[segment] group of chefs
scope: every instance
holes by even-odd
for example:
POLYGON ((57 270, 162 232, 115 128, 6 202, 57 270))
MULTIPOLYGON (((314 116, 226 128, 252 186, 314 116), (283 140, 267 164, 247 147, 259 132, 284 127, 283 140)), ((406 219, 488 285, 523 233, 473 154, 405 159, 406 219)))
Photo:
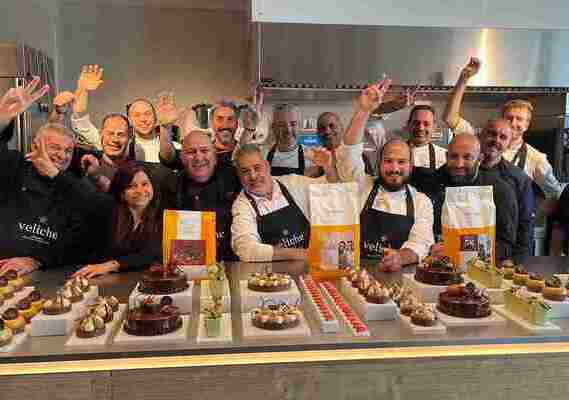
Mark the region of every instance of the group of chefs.
POLYGON ((345 128, 338 114, 324 111, 317 119, 317 130, 322 146, 306 148, 297 141, 299 114, 295 105, 274 105, 270 120, 262 110, 262 91, 258 91, 252 105, 240 106, 224 99, 211 108, 208 129, 196 128, 188 114, 177 108, 172 94, 164 93, 154 102, 142 98, 133 100, 124 111, 105 115, 99 128, 91 122, 88 111, 89 96, 103 84, 103 70, 97 65, 83 66, 75 90, 58 93, 48 123, 36 131, 30 154, 8 149, 7 143, 13 136, 16 117, 48 92, 48 86, 40 87, 36 77, 24 87, 7 90, 0 103, 0 275, 11 269, 23 275, 39 269, 78 264, 76 274, 90 277, 116 271, 142 268, 161 260, 162 210, 169 209, 216 212, 217 260, 268 261, 306 259, 310 233, 309 185, 328 183, 357 182, 360 209, 361 255, 365 258, 381 255, 379 269, 389 272, 417 262, 429 254, 442 255, 444 245, 434 238, 441 234, 441 213, 447 187, 472 186, 492 186, 496 213, 496 259, 523 259, 532 253, 536 197, 541 192, 548 200, 557 201, 565 190, 555 177, 547 156, 523 141, 533 115, 533 105, 525 100, 511 100, 476 134, 471 124, 460 116, 460 108, 468 80, 478 72, 481 62, 473 57, 462 70, 441 118, 455 133, 447 149, 432 143, 437 119, 435 108, 425 104, 414 105, 415 93, 408 91, 390 101, 383 101, 392 81, 386 77, 363 90, 354 101, 354 113, 345 128), (407 123, 408 141, 377 128, 374 114, 392 112, 410 106, 407 123))

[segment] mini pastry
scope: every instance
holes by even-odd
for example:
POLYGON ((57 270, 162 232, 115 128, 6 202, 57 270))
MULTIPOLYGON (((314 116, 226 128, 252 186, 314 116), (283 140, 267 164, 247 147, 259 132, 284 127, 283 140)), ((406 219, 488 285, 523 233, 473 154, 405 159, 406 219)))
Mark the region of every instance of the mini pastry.
POLYGON ((97 303, 91 306, 90 307, 91 311, 96 314, 103 319, 105 323, 107 323, 113 320, 113 316, 114 314, 111 306, 108 302, 104 301, 103 302, 97 303))
POLYGON ((66 285, 73 285, 79 288, 83 293, 89 292, 90 288, 90 284, 88 279, 83 277, 78 276, 66 282, 66 285))
POLYGON ((37 311, 38 312, 42 310, 42 308, 44 300, 42 299, 40 291, 36 289, 31 292, 30 293, 27 297, 31 302, 32 307, 36 309, 37 311))
POLYGON ((253 309, 251 315, 252 324, 258 328, 270 330, 280 330, 292 328, 298 326, 301 321, 301 311, 295 306, 281 304, 279 305, 263 305, 262 307, 253 309))
POLYGON ((25 328, 26 322, 23 316, 21 316, 16 308, 9 308, 3 312, 2 317, 4 321, 6 327, 10 328, 13 334, 15 335, 23 332, 25 328))
POLYGON ((106 329, 105 323, 102 317, 97 314, 96 312, 92 311, 88 315, 81 319, 78 325, 76 332, 77 337, 82 338, 92 338, 103 335, 106 329))
POLYGON ((425 304, 421 304, 415 308, 411 314, 411 323, 421 326, 434 326, 437 322, 438 318, 436 310, 432 307, 425 304))
POLYGON ((389 300, 390 296, 390 291, 385 287, 375 280, 369 287, 367 291, 365 296, 367 302, 371 303, 380 304, 384 304, 389 300))
POLYGON ((544 278, 541 274, 537 273, 531 273, 528 277, 526 284, 527 287, 530 291, 538 293, 542 292, 542 291, 545 286, 545 282, 544 278))
POLYGON ((503 278, 508 280, 512 280, 515 269, 514 263, 509 259, 502 262, 501 267, 503 274, 503 278))
POLYGON ((0 320, 0 348, 7 345, 11 343, 13 335, 11 329, 6 326, 3 319, 1 317, 0 320))
POLYGON ((105 302, 109 304, 111 307, 113 312, 115 312, 119 311, 119 300, 114 296, 108 296, 104 297, 100 296, 96 298, 95 303, 98 304, 105 302))
POLYGON ((357 288, 360 294, 364 296, 365 296, 372 282, 372 280, 370 276, 369 275, 365 275, 359 280, 357 284, 357 288))
POLYGON ((529 276, 527 271, 526 271, 522 265, 517 265, 515 268, 513 275, 513 283, 516 285, 525 286, 527 282, 528 276, 529 276))
POLYGON ((47 315, 58 315, 66 313, 70 311, 72 307, 69 299, 65 298, 60 291, 55 297, 56 298, 46 300, 43 305, 43 312, 47 315))
POLYGON ((359 287, 359 283, 363 280, 369 280, 369 275, 367 271, 368 270, 363 269, 354 274, 351 279, 352 287, 357 288, 359 287))
POLYGON ((420 304, 419 300, 413 295, 409 295, 409 296, 404 298, 400 300, 400 312, 402 315, 409 316, 411 315, 415 308, 417 308, 420 304))
POLYGON ((34 316, 38 313, 37 309, 33 307, 30 300, 26 298, 24 298, 18 302, 16 306, 20 314, 20 315, 24 317, 27 323, 29 323, 34 316))
POLYGON ((20 290, 24 287, 25 283, 23 278, 18 276, 18 274, 16 270, 10 270, 6 272, 5 272, 4 276, 8 279, 8 285, 12 287, 13 287, 15 292, 20 290))
POLYGON ((4 276, 0 276, 0 294, 3 298, 4 299, 9 299, 13 297, 14 295, 14 289, 12 286, 8 285, 8 279, 4 276))
POLYGON ((64 285, 63 292, 63 296, 68 299, 71 303, 75 303, 83 300, 84 298, 83 292, 80 287, 69 282, 68 282, 64 285))
POLYGON ((292 279, 289 275, 280 273, 274 273, 267 269, 266 271, 259 273, 253 273, 249 279, 247 284, 249 289, 253 291, 264 292, 277 292, 289 290, 292 284, 292 279))
POLYGON ((563 286, 561 281, 558 277, 554 276, 552 278, 548 279, 545 283, 542 294, 545 299, 553 301, 564 301, 566 297, 567 291, 563 286))

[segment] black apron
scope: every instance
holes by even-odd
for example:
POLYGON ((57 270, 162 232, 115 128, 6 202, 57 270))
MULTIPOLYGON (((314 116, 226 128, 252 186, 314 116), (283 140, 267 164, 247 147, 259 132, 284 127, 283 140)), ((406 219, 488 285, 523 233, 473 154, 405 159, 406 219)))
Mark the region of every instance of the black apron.
POLYGON ((393 214, 377 210, 373 208, 373 204, 377 195, 380 185, 379 180, 376 180, 360 216, 361 254, 363 258, 376 258, 382 256, 382 251, 380 243, 384 236, 392 249, 400 249, 404 242, 408 240, 409 234, 415 222, 413 200, 408 185, 405 185, 406 195, 406 205, 407 211, 406 215, 393 214))
POLYGON ((262 243, 285 248, 308 248, 310 231, 310 226, 309 222, 284 185, 278 182, 284 197, 288 201, 289 205, 283 208, 262 216, 261 216, 255 201, 248 193, 244 192, 251 204, 257 216, 258 232, 261 238, 262 243))
MULTIPOLYGON (((423 167, 413 166, 413 173, 417 180, 422 181, 427 181, 431 179, 437 169, 436 164, 436 157, 434 145, 431 143, 429 143, 429 167, 423 167)), ((411 152, 413 147, 410 142, 408 142, 411 148, 411 152)))
MULTIPOLYGON (((305 165, 305 161, 303 149, 302 145, 298 145, 298 168, 282 167, 275 167, 271 166, 271 176, 280 176, 284 175, 293 174, 304 175, 305 165)), ((271 164, 273 160, 277 148, 276 144, 269 152, 267 155, 267 161, 271 164)))
MULTIPOLYGON (((527 174, 525 168, 527 161, 527 144, 525 141, 517 152, 511 162, 514 165, 518 167, 527 174)), ((534 193, 536 197, 540 196, 545 198, 545 194, 539 185, 534 181, 532 177, 529 178, 532 180, 532 186, 534 193)))

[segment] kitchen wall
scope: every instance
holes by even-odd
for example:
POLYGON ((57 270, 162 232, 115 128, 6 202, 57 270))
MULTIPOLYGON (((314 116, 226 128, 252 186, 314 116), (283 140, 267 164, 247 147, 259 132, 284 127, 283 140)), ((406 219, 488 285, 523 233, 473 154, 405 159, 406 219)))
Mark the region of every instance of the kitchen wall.
POLYGON ((174 91, 179 105, 189 105, 205 101, 211 102, 223 96, 241 99, 248 94, 248 31, 247 14, 243 11, 210 11, 206 10, 116 6, 89 4, 63 3, 61 7, 60 42, 61 83, 63 88, 74 89, 81 64, 101 64, 104 68, 104 84, 92 97, 90 107, 97 123, 104 114, 114 111, 123 111, 126 104, 136 97, 154 97, 163 90, 174 91))

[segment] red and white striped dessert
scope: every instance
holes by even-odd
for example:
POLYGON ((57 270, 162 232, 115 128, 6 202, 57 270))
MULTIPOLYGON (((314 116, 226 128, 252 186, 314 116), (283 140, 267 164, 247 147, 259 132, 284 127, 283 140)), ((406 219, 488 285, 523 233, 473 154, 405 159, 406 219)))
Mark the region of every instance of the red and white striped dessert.
POLYGON ((320 282, 320 287, 332 303, 335 310, 341 317, 352 333, 356 336, 371 336, 368 328, 359 317, 356 313, 344 300, 334 285, 329 282, 320 282))
POLYGON ((309 305, 309 306, 317 317, 321 331, 326 333, 333 332, 338 332, 340 329, 339 323, 329 306, 327 304, 318 287, 318 285, 310 275, 300 277, 301 290, 304 292, 305 298, 308 300, 304 303, 309 305))

